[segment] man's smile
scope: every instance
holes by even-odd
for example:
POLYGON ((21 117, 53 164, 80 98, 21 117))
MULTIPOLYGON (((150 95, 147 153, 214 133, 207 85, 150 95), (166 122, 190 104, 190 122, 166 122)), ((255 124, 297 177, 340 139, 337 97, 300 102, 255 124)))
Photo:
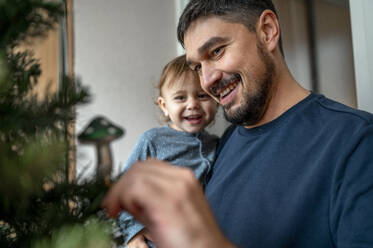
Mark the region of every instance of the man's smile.
POLYGON ((224 79, 216 83, 214 86, 210 87, 210 90, 215 97, 218 98, 221 104, 224 105, 225 100, 229 100, 227 99, 226 99, 236 88, 241 81, 241 78, 239 74, 234 74, 228 79, 224 79))

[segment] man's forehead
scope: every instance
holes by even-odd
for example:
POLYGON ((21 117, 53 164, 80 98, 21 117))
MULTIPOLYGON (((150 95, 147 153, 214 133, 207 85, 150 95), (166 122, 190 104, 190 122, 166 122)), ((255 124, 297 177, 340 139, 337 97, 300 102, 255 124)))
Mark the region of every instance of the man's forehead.
POLYGON ((225 41, 227 37, 225 30, 226 26, 227 25, 231 24, 217 17, 203 17, 198 19, 191 23, 184 36, 184 42, 186 53, 187 60, 189 60, 193 57, 199 55, 212 46, 217 43, 225 41))

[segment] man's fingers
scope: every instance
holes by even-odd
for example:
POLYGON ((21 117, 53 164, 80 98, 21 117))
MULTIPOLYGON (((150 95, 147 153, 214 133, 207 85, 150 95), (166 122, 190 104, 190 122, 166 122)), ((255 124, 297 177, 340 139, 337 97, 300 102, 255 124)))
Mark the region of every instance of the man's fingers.
POLYGON ((174 166, 168 165, 167 163, 152 159, 150 159, 144 162, 135 163, 129 170, 122 175, 119 179, 109 190, 101 205, 101 206, 107 210, 109 216, 116 217, 119 212, 124 209, 134 215, 135 217, 143 212, 143 205, 153 201, 152 198, 159 198, 159 195, 162 195, 163 187, 169 187, 162 182, 167 182, 170 180, 177 180, 178 174, 178 170, 174 170, 174 166), (144 199, 146 202, 142 203, 144 199))
MULTIPOLYGON (((209 241, 213 244, 219 244, 226 240, 218 228, 204 195, 201 187, 190 169, 173 166, 161 161, 153 160, 143 162, 134 164, 130 169, 123 174, 116 184, 112 186, 102 204, 106 208, 110 216, 116 216, 122 208, 127 211, 148 228, 151 235, 148 240, 153 239, 154 243, 159 247, 192 247, 186 245, 209 241), (203 237, 201 242, 195 237, 203 237)), ((208 247, 203 244, 198 247, 208 247)))
POLYGON ((120 196, 119 198, 118 194, 115 189, 115 185, 111 187, 101 204, 102 209, 106 209, 107 213, 110 217, 115 218, 119 213, 122 209, 122 205, 120 201, 120 196))

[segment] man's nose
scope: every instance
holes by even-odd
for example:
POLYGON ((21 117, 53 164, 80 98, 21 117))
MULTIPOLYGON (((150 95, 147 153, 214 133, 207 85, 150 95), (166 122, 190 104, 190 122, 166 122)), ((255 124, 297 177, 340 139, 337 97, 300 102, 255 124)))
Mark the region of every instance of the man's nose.
POLYGON ((219 80, 221 79, 221 73, 217 70, 211 65, 208 63, 204 63, 206 64, 201 64, 200 79, 202 88, 203 88, 208 91, 210 90, 207 90, 219 80))

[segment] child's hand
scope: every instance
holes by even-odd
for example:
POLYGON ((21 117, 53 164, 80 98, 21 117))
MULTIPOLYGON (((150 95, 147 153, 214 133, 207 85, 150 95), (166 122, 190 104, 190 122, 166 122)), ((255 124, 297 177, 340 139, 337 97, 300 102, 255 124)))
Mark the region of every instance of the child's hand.
POLYGON ((150 236, 147 230, 145 229, 142 230, 142 231, 138 233, 128 242, 127 247, 128 248, 149 248, 149 247, 146 242, 146 240, 151 240, 150 236))
POLYGON ((149 241, 153 242, 153 240, 149 232, 145 227, 140 233, 142 233, 145 239, 149 241))

